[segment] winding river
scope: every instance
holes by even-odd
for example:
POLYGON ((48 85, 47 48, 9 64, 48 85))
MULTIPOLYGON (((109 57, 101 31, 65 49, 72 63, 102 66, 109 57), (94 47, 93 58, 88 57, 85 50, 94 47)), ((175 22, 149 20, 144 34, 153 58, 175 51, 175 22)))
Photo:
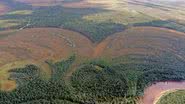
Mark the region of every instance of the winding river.
POLYGON ((157 100, 161 97, 162 94, 168 91, 171 91, 181 89, 185 89, 185 81, 181 82, 168 81, 166 82, 158 82, 152 85, 146 89, 145 90, 143 98, 141 100, 141 104, 155 104, 157 100))

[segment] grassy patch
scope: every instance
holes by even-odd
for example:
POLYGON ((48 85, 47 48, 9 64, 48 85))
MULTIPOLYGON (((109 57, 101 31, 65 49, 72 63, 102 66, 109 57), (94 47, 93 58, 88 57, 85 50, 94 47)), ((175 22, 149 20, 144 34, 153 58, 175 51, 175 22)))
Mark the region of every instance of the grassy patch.
POLYGON ((163 95, 156 104, 184 104, 185 100, 185 90, 179 90, 177 91, 171 92, 163 95))
POLYGON ((26 65, 27 65, 31 64, 36 65, 40 68, 43 69, 40 74, 44 76, 41 76, 42 78, 47 79, 49 78, 50 74, 49 72, 45 72, 49 70, 43 63, 42 65, 36 62, 24 60, 22 61, 18 61, 7 64, 1 67, 0 68, 1 69, 0 72, 0 89, 5 91, 9 90, 8 91, 14 90, 16 87, 16 85, 15 80, 9 80, 10 76, 9 70, 10 72, 12 69, 21 68, 19 69, 26 67, 26 65), (7 87, 7 90, 6 87, 3 87, 7 84, 11 84, 13 86, 10 88, 7 87))
POLYGON ((6 13, 9 15, 27 15, 32 14, 32 11, 30 10, 19 10, 10 12, 6 13))
POLYGON ((70 89, 65 86, 65 82, 62 79, 62 77, 65 72, 69 67, 73 61, 73 57, 71 57, 67 60, 64 60, 60 62, 54 63, 48 62, 48 63, 50 66, 53 73, 50 79, 49 80, 45 80, 38 76, 39 73, 38 73, 40 69, 34 65, 28 65, 22 68, 16 68, 9 71, 10 74, 11 72, 11 77, 9 78, 15 79, 19 85, 22 83, 20 87, 18 87, 14 90, 10 92, 9 93, 0 91, 0 97, 2 98, 0 102, 1 104, 16 103, 24 103, 28 104, 37 103, 54 103, 73 104, 81 104, 81 102, 77 100, 73 99, 73 95, 71 95, 70 89))
POLYGON ((87 15, 83 17, 83 19, 91 21, 99 22, 99 23, 103 22, 110 21, 114 23, 120 24, 127 25, 138 23, 148 22, 156 19, 154 18, 141 13, 134 11, 129 11, 125 10, 123 11, 119 11, 105 12, 94 14, 87 15))
POLYGON ((148 26, 159 27, 166 28, 178 31, 183 32, 185 32, 185 25, 183 22, 179 23, 178 21, 166 20, 167 21, 159 20, 156 20, 148 22, 138 23, 134 24, 134 26, 148 26))
POLYGON ((20 25, 19 21, 18 20, 8 19, 6 20, 0 20, 0 28, 7 28, 14 27, 20 25))

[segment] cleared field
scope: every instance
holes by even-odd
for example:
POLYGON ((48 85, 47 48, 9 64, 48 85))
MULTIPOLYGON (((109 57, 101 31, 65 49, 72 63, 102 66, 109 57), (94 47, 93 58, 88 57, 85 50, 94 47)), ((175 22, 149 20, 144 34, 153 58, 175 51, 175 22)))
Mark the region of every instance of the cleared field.
POLYGON ((123 10, 128 9, 127 6, 128 2, 127 4, 127 0, 100 0, 102 1, 96 0, 87 0, 87 2, 94 4, 99 5, 104 8, 106 9, 120 11, 121 10, 122 11, 123 10))
POLYGON ((97 46, 95 49, 94 56, 98 58, 99 57, 105 58, 110 57, 108 58, 112 57, 113 62, 111 63, 120 64, 120 67, 117 68, 118 72, 120 69, 123 74, 127 80, 131 89, 129 90, 131 94, 131 95, 135 95, 137 92, 142 94, 143 91, 139 91, 147 87, 151 84, 158 81, 165 81, 168 79, 175 80, 179 80, 183 79, 183 75, 179 74, 184 72, 179 70, 183 70, 184 66, 185 57, 184 56, 185 54, 184 49, 185 51, 185 46, 183 45, 185 40, 185 34, 180 32, 174 31, 169 29, 152 27, 134 27, 136 28, 131 28, 119 33, 110 36, 103 41, 99 44, 97 46))
MULTIPOLYGON (((185 58, 184 56, 185 54, 183 50, 185 49, 185 48, 182 43, 184 43, 185 39, 185 34, 180 32, 175 31, 163 28, 149 27, 136 27, 124 31, 124 32, 117 33, 110 36, 98 44, 95 45, 94 50, 92 57, 96 59, 100 58, 113 61, 111 62, 116 64, 120 63, 124 65, 123 67, 126 69, 128 68, 128 74, 124 75, 127 77, 131 74, 130 79, 128 77, 128 82, 132 84, 136 82, 132 81, 138 78, 136 77, 140 77, 141 73, 158 69, 160 70, 161 68, 168 69, 179 69, 179 70, 184 67, 180 66, 183 64, 185 58), (170 63, 173 59, 174 64, 170 63), (134 73, 130 73, 132 70, 133 72, 134 73), (170 66, 167 65, 170 64, 170 66), (135 78, 132 77, 135 76, 135 78), (167 56, 170 55, 172 56, 167 56)), ((69 77, 76 71, 74 67, 69 74, 68 74, 66 79, 70 79, 69 77)), ((129 90, 132 92, 136 91, 134 89, 129 90)), ((130 85, 134 87, 135 89, 135 85, 130 85)))
POLYGON ((123 11, 127 10, 131 12, 133 11, 139 13, 141 13, 149 15, 158 19, 166 20, 171 19, 177 19, 184 20, 184 6, 185 2, 182 0, 174 0, 169 1, 165 0, 161 1, 162 0, 100 0, 102 1, 96 0, 87 0, 89 3, 99 5, 104 8, 109 10, 118 11, 123 11))
POLYGON ((184 55, 185 53, 183 51, 185 48, 181 43, 184 43, 185 38, 185 34, 180 32, 178 32, 171 30, 163 28, 149 27, 136 27, 124 31, 124 32, 117 33, 113 35, 110 36, 100 43, 97 47, 102 47, 96 50, 101 49, 100 52, 95 52, 96 55, 94 56, 103 56, 101 55, 117 57, 121 55, 132 54, 137 54, 144 55, 142 54, 149 55, 159 55, 164 52, 168 52, 172 53, 180 59, 183 59, 184 61, 184 55))
POLYGON ((1 39, 1 43, 0 48, 2 53, 3 52, 10 53, 16 56, 17 58, 22 59, 44 60, 49 59, 62 59, 68 56, 73 53, 77 53, 77 54, 85 56, 89 56, 92 46, 91 42, 85 37, 81 35, 78 33, 67 30, 62 29, 46 28, 33 28, 31 29, 27 29, 15 32, 16 31, 13 31, 13 35, 8 35, 12 33, 11 32, 7 33, 8 36, 1 39))
MULTIPOLYGON (((32 60, 30 64, 34 64, 40 66, 44 65, 47 67, 44 62, 47 60, 52 60, 55 62, 62 59, 65 59, 72 54, 76 54, 80 60, 87 59, 94 59, 102 57, 103 58, 116 58, 121 56, 130 55, 134 57, 153 56, 160 58, 165 58, 164 53, 170 53, 179 60, 184 61, 185 55, 184 51, 185 49, 184 45, 185 38, 185 34, 183 33, 163 28, 145 27, 136 27, 127 30, 123 32, 117 33, 108 37, 104 40, 98 44, 92 42, 87 38, 79 33, 68 30, 63 29, 51 28, 37 28, 25 29, 18 31, 5 31, 0 34, 1 38, 0 39, 0 53, 2 56, 0 59, 0 65, 2 66, 14 62, 28 60, 26 61, 32 60)), ((70 71, 65 75, 67 75, 66 79, 69 79, 77 66, 79 65, 81 61, 78 61, 72 66, 70 71)), ((13 68, 18 65, 14 64, 6 68, 1 67, 2 71, 13 68)), ((50 73, 49 68, 44 68, 43 68, 47 74, 50 73)), ((136 61, 128 61, 128 63, 132 62, 136 63, 137 59, 136 61)), ((147 61, 149 60, 142 59, 142 61, 147 61)), ((157 60, 162 62, 166 60, 157 60)), ((3 77, 6 79, 8 77, 3 77)))
POLYGON ((9 65, 9 63, 15 63, 21 61, 23 65, 32 64, 36 65, 46 70, 44 72, 48 75, 50 72, 49 68, 47 68, 47 65, 45 65, 44 61, 49 60, 57 61, 63 59, 64 59, 74 53, 80 56, 85 57, 89 57, 92 53, 93 51, 91 42, 87 38, 83 36, 78 33, 67 30, 62 29, 46 28, 34 28, 32 29, 27 29, 20 31, 9 31, 0 33, 4 37, 0 38, 0 53, 2 56, 0 59, 1 71, 4 71, 0 73, 2 73, 4 77, 1 78, 3 78, 2 83, 8 78, 8 75, 3 73, 7 73, 7 71, 13 68, 18 67, 19 67, 19 64, 13 64, 9 65), (9 66, 5 68, 3 65, 9 66), (26 61, 27 63, 23 62, 26 61), (33 60, 31 61, 28 60, 33 60))
POLYGON ((139 12, 150 15, 150 16, 158 18, 164 20, 173 19, 177 19, 184 20, 185 16, 184 14, 185 12, 184 8, 185 2, 181 0, 169 0, 171 1, 164 0, 160 1, 162 0, 128 0, 128 7, 133 9, 139 12))

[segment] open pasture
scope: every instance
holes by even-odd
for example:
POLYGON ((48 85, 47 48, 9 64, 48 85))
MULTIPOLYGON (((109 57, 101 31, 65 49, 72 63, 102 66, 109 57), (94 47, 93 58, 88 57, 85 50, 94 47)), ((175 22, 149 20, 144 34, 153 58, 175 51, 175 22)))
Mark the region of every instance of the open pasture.
POLYGON ((3 52, 9 53, 14 56, 18 59, 26 60, 27 59, 31 59, 39 61, 43 60, 52 59, 62 59, 70 55, 70 54, 74 53, 85 56, 90 56, 92 48, 92 44, 91 43, 87 38, 83 36, 78 33, 67 30, 62 29, 48 28, 33 28, 31 29, 27 29, 19 31, 13 31, 12 30, 13 34, 9 31, 10 32, 6 34, 7 36, 8 37, 4 36, 0 41, 1 41, 0 47, 1 53, 5 53, 3 52))
POLYGON ((140 13, 136 11, 123 10, 121 11, 112 11, 108 12, 98 13, 87 15, 86 15, 82 18, 89 21, 99 22, 98 23, 109 21, 110 21, 117 24, 127 25, 131 25, 137 23, 142 23, 149 22, 157 19, 152 17, 151 17, 142 13, 140 13))
POLYGON ((71 54, 74 53, 81 56, 90 57, 108 56, 109 55, 113 57, 123 55, 127 53, 134 54, 140 53, 147 54, 146 52, 150 53, 154 55, 160 54, 160 52, 170 52, 180 58, 178 59, 183 59, 183 49, 185 48, 182 44, 185 38, 183 33, 163 28, 147 27, 136 27, 127 30, 123 32, 116 33, 108 37, 104 40, 99 43, 93 43, 87 38, 79 33, 68 30, 63 29, 49 28, 36 28, 26 29, 18 31, 9 31, 5 32, 5 31, 0 34, 2 36, 0 44, 1 54, 7 54, 15 56, 18 58, 23 59, 43 60, 52 59, 61 59, 65 58, 71 54))
POLYGON ((184 42, 185 38, 185 34, 183 33, 168 29, 163 28, 149 27, 136 27, 129 29, 124 31, 124 32, 117 33, 113 35, 110 36, 100 43, 97 47, 101 47, 101 52, 96 52, 100 54, 98 56, 106 55, 104 56, 113 56, 117 57, 121 55, 128 54, 143 54, 148 55, 152 54, 154 55, 158 55, 163 52, 169 52, 175 55, 180 59, 184 59, 183 53, 184 54, 185 54, 183 51, 185 48, 182 43, 184 42))
POLYGON ((184 20, 185 17, 184 12, 185 14, 184 10, 185 12, 184 6, 185 2, 180 0, 169 1, 165 0, 159 0, 161 1, 157 0, 128 0, 129 4, 128 2, 128 7, 133 9, 139 12, 150 15, 151 16, 162 20, 175 19, 184 20))

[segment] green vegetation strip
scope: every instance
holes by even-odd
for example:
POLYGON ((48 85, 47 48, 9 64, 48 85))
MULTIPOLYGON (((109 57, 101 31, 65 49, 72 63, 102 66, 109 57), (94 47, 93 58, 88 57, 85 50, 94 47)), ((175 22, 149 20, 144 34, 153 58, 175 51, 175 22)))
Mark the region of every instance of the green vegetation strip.
POLYGON ((40 73, 41 70, 37 67, 33 65, 28 65, 23 68, 14 69, 10 70, 10 80, 16 80, 18 87, 14 90, 10 92, 0 92, 1 104, 31 104, 37 102, 49 104, 60 104, 57 102, 61 102, 61 104, 117 104, 121 103, 126 104, 137 104, 138 98, 143 95, 144 89, 151 84, 160 81, 164 81, 173 80, 178 81, 185 80, 185 73, 184 68, 185 66, 184 61, 178 59, 171 54, 163 53, 163 55, 157 57, 153 56, 142 56, 137 54, 133 54, 112 59, 112 60, 99 59, 95 59, 87 61, 83 63, 76 67, 76 71, 72 75, 70 79, 69 84, 66 83, 65 76, 70 69, 70 67, 75 61, 77 57, 74 55, 70 56, 68 59, 55 63, 51 61, 47 61, 48 65, 49 65, 52 72, 51 78, 47 80, 43 79, 40 73), (137 63, 139 59, 141 63, 137 63))
POLYGON ((177 91, 171 92, 163 95, 156 104, 184 104, 185 102, 185 90, 179 90, 177 91))

